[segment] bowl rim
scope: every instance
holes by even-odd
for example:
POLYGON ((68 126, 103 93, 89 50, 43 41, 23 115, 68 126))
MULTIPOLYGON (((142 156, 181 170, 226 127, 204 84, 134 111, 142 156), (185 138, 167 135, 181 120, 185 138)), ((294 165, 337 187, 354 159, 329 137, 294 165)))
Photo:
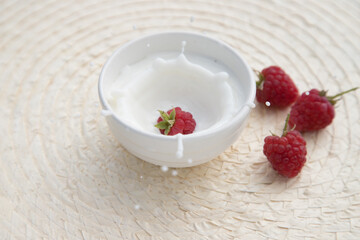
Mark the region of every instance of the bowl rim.
POLYGON ((107 60, 103 66, 99 76, 98 83, 98 92, 99 98, 103 108, 103 110, 110 111, 111 115, 106 117, 112 117, 120 124, 124 127, 136 133, 145 137, 149 137, 161 140, 176 140, 179 134, 170 136, 142 131, 132 126, 127 124, 119 118, 119 117, 112 109, 108 102, 104 96, 103 87, 104 75, 113 59, 125 49, 129 46, 136 43, 152 37, 164 35, 169 35, 173 34, 193 36, 202 39, 206 39, 217 43, 231 51, 244 65, 246 71, 250 77, 250 89, 249 98, 245 100, 245 103, 238 112, 228 123, 215 128, 209 130, 205 130, 186 135, 181 134, 183 140, 190 139, 196 140, 200 138, 213 136, 213 135, 223 131, 228 128, 229 128, 245 117, 249 114, 251 108, 249 104, 254 104, 255 97, 256 93, 256 86, 254 78, 254 74, 252 70, 248 64, 245 60, 236 50, 226 43, 217 39, 210 37, 206 35, 193 32, 181 31, 165 31, 167 32, 162 32, 150 34, 131 40, 127 42, 120 47, 115 50, 107 60))

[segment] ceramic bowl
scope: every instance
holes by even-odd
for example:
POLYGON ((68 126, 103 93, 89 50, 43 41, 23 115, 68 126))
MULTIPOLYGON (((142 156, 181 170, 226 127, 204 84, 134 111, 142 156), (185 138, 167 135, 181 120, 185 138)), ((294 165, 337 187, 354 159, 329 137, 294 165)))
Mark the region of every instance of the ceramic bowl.
MULTIPOLYGON (((242 130, 246 125, 246 120, 254 104, 256 89, 254 75, 251 69, 245 60, 232 48, 226 44, 220 41, 204 35, 186 32, 166 32, 146 36, 129 42, 114 52, 104 65, 99 78, 98 88, 100 100, 106 120, 109 126, 111 131, 120 143, 124 147, 131 153, 139 158, 151 163, 158 165, 170 167, 188 167, 201 164, 213 159, 222 153, 238 139, 242 130), (181 44, 186 40, 186 52, 207 58, 224 66, 234 75, 241 99, 238 104, 238 109, 232 118, 227 122, 218 127, 211 128, 191 134, 185 135, 166 136, 140 130, 130 125, 114 112, 106 97, 111 88, 113 83, 118 77, 125 66, 133 64, 143 59, 148 55, 161 52, 172 52, 179 51, 181 44)), ((177 93, 181 97, 181 91, 177 93)), ((151 92, 152 88, 147 90, 151 92)))

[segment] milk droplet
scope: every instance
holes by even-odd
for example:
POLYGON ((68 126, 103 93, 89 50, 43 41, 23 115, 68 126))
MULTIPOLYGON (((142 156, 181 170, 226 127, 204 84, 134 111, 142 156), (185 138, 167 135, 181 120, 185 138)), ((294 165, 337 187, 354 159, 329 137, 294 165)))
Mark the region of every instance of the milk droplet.
POLYGON ((166 172, 168 171, 168 167, 164 165, 165 166, 161 166, 161 171, 166 172))
POLYGON ((182 41, 181 43, 182 49, 181 47, 181 52, 183 55, 185 48, 187 42, 186 41, 182 41))
POLYGON ((101 109, 101 115, 105 117, 113 115, 112 114, 112 112, 108 110, 103 109, 102 111, 101 109))
POLYGON ((187 162, 188 162, 190 165, 193 161, 190 157, 187 162))
POLYGON ((266 100, 265 105, 269 107, 271 105, 269 101, 267 101, 266 100))
POLYGON ((182 134, 178 134, 177 136, 178 144, 178 148, 176 154, 176 156, 179 160, 180 159, 183 157, 183 150, 184 152, 183 145, 183 141, 182 134))
POLYGON ((140 205, 136 204, 134 207, 135 210, 139 210, 140 209, 140 205))
POLYGON ((309 95, 310 94, 307 90, 307 92, 305 92, 305 95, 309 95))
POLYGON ((173 170, 172 173, 173 176, 177 176, 178 172, 175 170, 173 170))
POLYGON ((140 176, 140 179, 143 179, 143 176, 140 176))
POLYGON ((246 105, 250 107, 251 108, 255 108, 256 105, 253 103, 247 103, 246 105))

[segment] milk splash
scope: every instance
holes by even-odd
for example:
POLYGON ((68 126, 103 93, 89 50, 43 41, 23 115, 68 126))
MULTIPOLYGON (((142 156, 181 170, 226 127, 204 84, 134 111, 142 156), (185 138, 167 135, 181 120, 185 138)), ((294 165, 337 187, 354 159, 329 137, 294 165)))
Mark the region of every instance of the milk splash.
MULTIPOLYGON (((175 105, 181 107, 186 111, 188 109, 194 116, 197 123, 196 130, 198 132, 211 128, 219 127, 229 121, 240 108, 239 103, 241 101, 235 92, 241 91, 235 85, 233 75, 230 76, 227 71, 213 60, 209 59, 189 53, 185 56, 187 42, 182 40, 181 44, 180 53, 174 56, 175 52, 165 52, 155 53, 150 55, 136 63, 131 65, 124 66, 118 78, 110 88, 109 94, 107 98, 113 112, 127 124, 139 130, 155 134, 160 134, 157 128, 155 128, 153 122, 158 117, 156 109, 169 109, 175 105)), ((178 156, 183 155, 179 153, 178 156)))
MULTIPOLYGON (((169 109, 174 106, 178 106, 192 113, 196 121, 196 132, 200 132, 208 129, 217 128, 227 123, 241 108, 241 99, 237 93, 243 91, 237 87, 233 73, 229 72, 227 68, 218 63, 216 59, 211 59, 189 52, 185 49, 187 45, 187 41, 181 41, 181 47, 177 52, 165 52, 153 53, 147 56, 143 59, 131 65, 124 66, 118 78, 111 86, 107 98, 114 115, 116 115, 125 123, 133 128, 145 132, 157 135, 161 134, 158 129, 154 127, 154 122, 158 117, 157 109, 169 109)), ((184 154, 184 148, 183 135, 179 134, 174 137, 177 145, 174 155, 177 159, 186 159, 191 166, 193 160, 184 154)), ((165 165, 160 169, 164 172, 169 171, 165 165)), ((149 48, 151 43, 146 43, 145 47, 149 48)), ((102 112, 105 116, 112 112, 102 112)), ((253 107, 251 103, 247 106, 253 107)))
POLYGON ((183 144, 183 136, 182 134, 178 134, 176 135, 177 139, 177 145, 178 143, 177 148, 176 157, 179 159, 181 159, 183 156, 184 149, 183 144))
POLYGON ((185 48, 187 42, 186 41, 182 41, 181 46, 182 46, 181 50, 181 54, 184 54, 185 48))

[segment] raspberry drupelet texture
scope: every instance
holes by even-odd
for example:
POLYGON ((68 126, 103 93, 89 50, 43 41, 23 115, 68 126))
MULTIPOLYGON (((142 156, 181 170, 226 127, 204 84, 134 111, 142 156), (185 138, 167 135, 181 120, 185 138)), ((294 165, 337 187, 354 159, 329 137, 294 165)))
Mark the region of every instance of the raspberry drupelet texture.
POLYGON ((276 66, 271 66, 264 69, 260 72, 258 74, 259 79, 256 84, 257 88, 256 95, 257 101, 271 107, 285 107, 289 106, 294 103, 299 95, 298 90, 290 76, 285 73, 280 67, 276 66))
POLYGON ((306 161, 306 156, 307 152, 306 147, 306 142, 298 131, 294 130, 287 132, 287 124, 289 117, 288 115, 285 125, 282 137, 276 136, 267 136, 264 140, 263 152, 271 164, 274 170, 285 177, 292 178, 298 175, 304 165, 306 161))
POLYGON ((313 131, 317 130, 322 129, 331 124, 335 116, 334 106, 339 99, 339 97, 348 92, 356 90, 358 88, 354 88, 338 94, 334 96, 326 96, 326 91, 320 91, 316 89, 311 90, 302 94, 298 99, 291 109, 289 123, 290 127, 295 127, 295 129, 301 132, 309 131, 313 131))
POLYGON ((159 128, 160 132, 165 135, 169 135, 184 134, 184 135, 193 133, 195 129, 196 125, 196 121, 193 118, 192 114, 188 112, 184 111, 179 107, 176 107, 176 108, 168 110, 166 113, 162 111, 159 111, 161 116, 158 118, 157 123, 155 127, 159 128))
POLYGON ((311 131, 318 130, 324 128, 330 124, 334 118, 335 114, 334 106, 328 101, 326 97, 320 95, 318 89, 313 89, 308 92, 303 93, 295 104, 291 108, 289 124, 291 127, 295 125, 295 129, 302 132, 305 131, 311 131))

